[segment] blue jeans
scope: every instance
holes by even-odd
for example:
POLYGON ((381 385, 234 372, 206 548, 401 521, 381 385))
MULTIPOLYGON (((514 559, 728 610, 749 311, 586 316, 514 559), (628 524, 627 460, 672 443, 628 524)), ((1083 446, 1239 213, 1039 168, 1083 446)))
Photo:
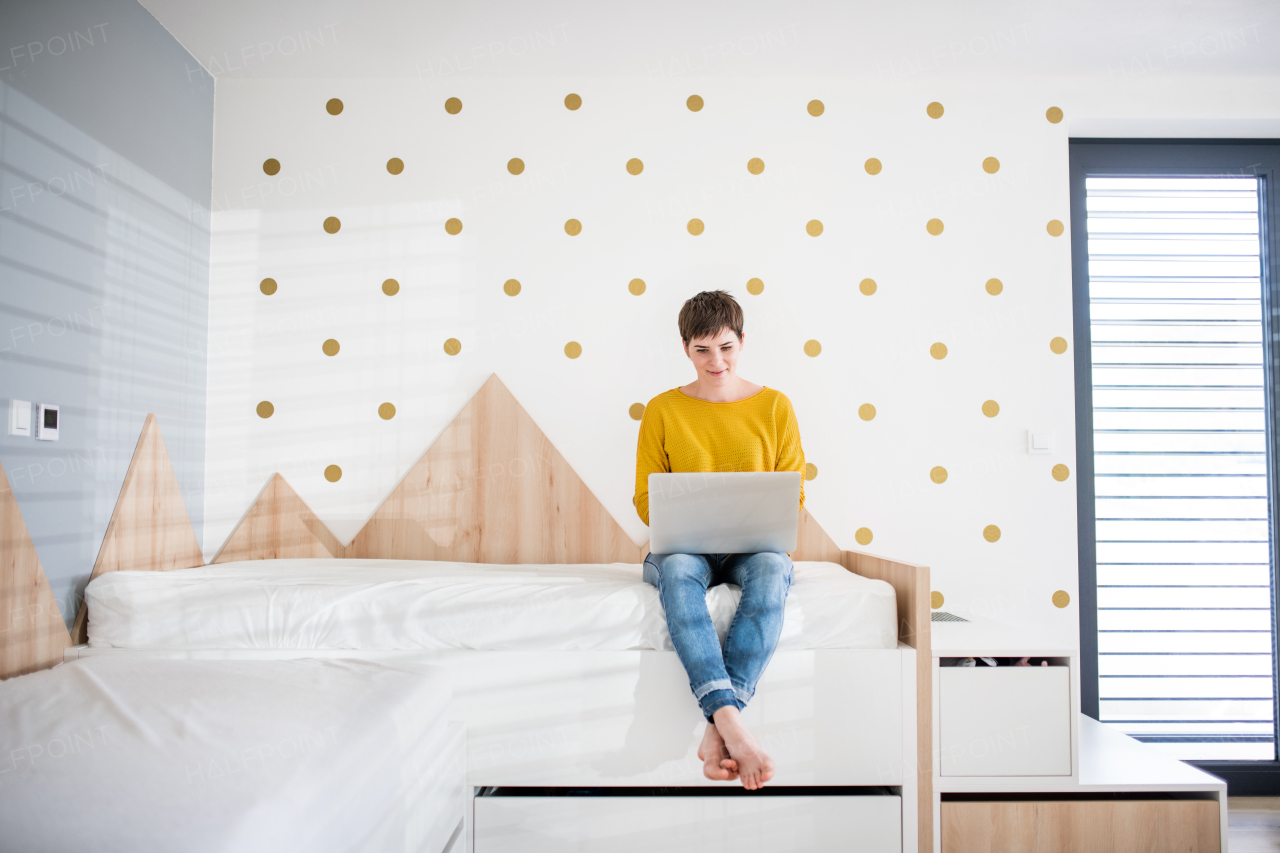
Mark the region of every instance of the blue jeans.
POLYGON ((755 693, 756 684, 776 649, 783 623, 785 601, 793 578, 793 564, 786 553, 767 552, 754 554, 648 555, 644 561, 643 580, 658 588, 673 646, 689 677, 691 689, 709 723, 717 708, 732 705, 742 710, 755 693), (723 583, 737 584, 743 593, 729 629, 723 652, 704 598, 709 587, 723 583))

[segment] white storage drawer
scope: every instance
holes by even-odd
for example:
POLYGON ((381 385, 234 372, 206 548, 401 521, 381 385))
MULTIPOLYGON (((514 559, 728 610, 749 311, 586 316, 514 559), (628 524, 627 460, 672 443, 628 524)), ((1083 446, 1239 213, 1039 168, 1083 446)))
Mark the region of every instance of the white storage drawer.
POLYGON ((1071 720, 1070 671, 1068 666, 1040 667, 940 667, 940 776, 1071 776, 1071 720))
POLYGON ((579 797, 501 796, 477 797, 474 801, 475 853, 691 853, 775 853, 781 851, 823 853, 846 851, 853 853, 901 853, 901 807, 900 796, 709 796, 579 797))

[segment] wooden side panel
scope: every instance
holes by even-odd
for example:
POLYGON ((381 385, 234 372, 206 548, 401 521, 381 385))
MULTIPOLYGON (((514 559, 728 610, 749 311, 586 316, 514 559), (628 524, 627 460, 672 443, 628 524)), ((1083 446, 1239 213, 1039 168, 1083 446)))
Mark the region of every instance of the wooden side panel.
MULTIPOLYGON (((186 508, 154 414, 148 413, 127 472, 90 579, 107 572, 122 570, 161 571, 202 566, 204 559, 186 508)), ((87 642, 87 609, 82 603, 72 630, 74 643, 87 642)))
POLYGON ((928 567, 914 565, 853 551, 844 551, 839 562, 851 571, 862 576, 886 581, 894 588, 897 602, 900 640, 916 649, 917 753, 919 848, 921 852, 933 850, 932 747, 932 664, 930 638, 931 612, 929 604, 930 582, 928 567))
POLYGON ((1118 800, 1078 801, 1024 802, 942 802, 942 850, 946 853, 1109 853, 1221 853, 1219 803, 1215 800, 1118 800))
POLYGON ((512 564, 641 562, 641 551, 608 513, 502 383, 494 374, 411 470, 346 549, 347 557, 439 560, 512 564))
POLYGON ((237 561, 266 559, 344 557, 346 552, 343 546, 279 473, 275 473, 214 560, 215 564, 237 561))
POLYGON ((4 470, 0 465, 0 621, 0 679, 44 669, 61 662, 63 651, 70 643, 70 637, 4 470))

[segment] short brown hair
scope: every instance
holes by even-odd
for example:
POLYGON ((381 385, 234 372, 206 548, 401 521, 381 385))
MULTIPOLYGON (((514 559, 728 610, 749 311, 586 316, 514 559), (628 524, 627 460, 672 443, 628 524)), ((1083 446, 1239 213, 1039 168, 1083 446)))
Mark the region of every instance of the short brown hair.
POLYGON ((682 340, 687 346, 690 341, 718 333, 721 329, 729 328, 742 340, 744 319, 741 306, 728 292, 721 290, 701 292, 685 302, 679 314, 678 323, 682 340))

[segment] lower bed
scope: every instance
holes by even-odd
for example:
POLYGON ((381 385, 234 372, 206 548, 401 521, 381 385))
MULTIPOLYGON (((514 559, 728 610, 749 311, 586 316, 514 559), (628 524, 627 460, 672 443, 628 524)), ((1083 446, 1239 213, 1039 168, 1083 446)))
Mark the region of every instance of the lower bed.
POLYGON ((200 661, 96 656, 0 683, 0 849, 28 851, 210 851, 443 851, 457 846, 465 805, 465 742, 461 724, 448 722, 450 672, 415 661, 375 662, 358 660, 200 661))

